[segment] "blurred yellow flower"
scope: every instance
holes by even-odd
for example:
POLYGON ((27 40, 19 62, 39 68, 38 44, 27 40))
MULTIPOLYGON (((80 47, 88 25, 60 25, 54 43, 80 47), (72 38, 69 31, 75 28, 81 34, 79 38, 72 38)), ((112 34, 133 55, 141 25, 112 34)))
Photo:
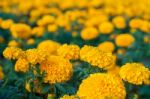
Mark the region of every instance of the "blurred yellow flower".
POLYGON ((58 28, 59 27, 55 24, 51 24, 49 25, 48 26, 48 32, 56 32, 58 28))
POLYGON ((8 46, 11 47, 19 47, 20 45, 20 43, 15 40, 11 40, 10 42, 9 40, 8 46))
POLYGON ((100 33, 105 34, 109 34, 113 32, 114 31, 114 27, 112 23, 110 22, 104 22, 99 25, 99 29, 100 33))
POLYGON ((90 40, 94 39, 98 37, 99 33, 97 29, 93 27, 88 27, 84 28, 81 32, 81 38, 85 40, 90 40))
POLYGON ((131 46, 134 42, 135 41, 134 37, 130 34, 121 34, 117 36, 115 40, 116 45, 119 46, 123 47, 127 47, 131 46))
POLYGON ((0 67, 0 79, 1 81, 4 77, 4 75, 3 70, 1 64, 0 67))
POLYGON ((42 37, 44 33, 45 30, 44 27, 34 27, 31 32, 31 34, 37 37, 42 37))
POLYGON ((115 50, 115 46, 112 42, 108 41, 106 41, 104 42, 99 44, 98 47, 99 49, 105 52, 113 52, 115 50))
POLYGON ((5 20, 3 20, 0 25, 1 28, 4 29, 8 29, 12 26, 10 25, 13 25, 13 20, 9 19, 5 20))
POLYGON ((120 29, 124 29, 126 26, 126 21, 124 17, 122 16, 118 16, 114 17, 112 21, 116 28, 120 29))
POLYGON ((35 43, 35 40, 31 38, 32 39, 28 39, 27 42, 28 45, 31 45, 35 43))
POLYGON ((54 41, 50 40, 46 40, 41 42, 38 44, 38 49, 40 49, 44 51, 46 52, 44 53, 51 54, 56 54, 57 50, 60 46, 60 44, 54 41))
POLYGON ((79 99, 79 97, 75 95, 70 95, 72 96, 68 95, 65 95, 59 99, 79 99))
POLYGON ((19 38, 26 39, 30 37, 31 35, 31 27, 29 25, 21 23, 17 23, 19 24, 13 24, 10 29, 11 33, 14 38, 19 38))

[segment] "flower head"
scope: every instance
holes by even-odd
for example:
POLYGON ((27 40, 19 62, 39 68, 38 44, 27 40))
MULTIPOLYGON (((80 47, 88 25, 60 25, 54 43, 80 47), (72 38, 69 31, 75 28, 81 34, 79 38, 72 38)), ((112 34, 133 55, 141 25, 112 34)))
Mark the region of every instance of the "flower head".
POLYGON ((70 59, 75 59, 75 60, 79 58, 79 55, 80 49, 78 45, 69 45, 65 44, 61 46, 60 46, 58 50, 57 51, 58 55, 59 55, 65 58, 70 59))
POLYGON ((121 34, 117 36, 115 40, 117 46, 126 47, 127 47, 133 44, 135 40, 133 36, 129 34, 121 34))
POLYGON ((84 79, 79 87, 79 89, 77 93, 78 96, 82 99, 108 99, 106 98, 115 99, 125 99, 126 95, 126 94, 123 82, 122 81, 118 76, 104 73, 94 73, 96 74, 91 74, 88 78, 84 79))
POLYGON ((46 73, 45 79, 44 77, 45 83, 49 83, 51 84, 59 82, 63 82, 69 80, 72 74, 73 71, 72 64, 69 62, 70 61, 59 56, 50 56, 46 59, 48 60, 43 61, 40 65, 41 72, 42 71, 46 73))
POLYGON ((29 63, 26 59, 22 58, 20 58, 16 61, 15 66, 15 71, 18 72, 27 72, 29 69, 29 63))
POLYGON ((119 73, 121 78, 124 80, 129 82, 130 83, 134 84, 139 85, 143 84, 143 82, 147 82, 147 80, 148 80, 150 76, 150 72, 149 72, 148 68, 144 67, 144 65, 140 63, 127 63, 121 67, 120 72, 121 73, 119 73))
POLYGON ((102 52, 104 51, 99 50, 99 48, 85 45, 85 46, 81 48, 80 53, 80 59, 91 64, 91 65, 100 67, 101 68, 106 69, 110 68, 114 65, 115 61, 115 57, 111 54, 113 53, 102 52))
POLYGON ((99 44, 98 47, 99 49, 105 52, 113 52, 115 48, 115 46, 112 42, 106 41, 104 42, 99 44))
POLYGON ((44 51, 46 52, 44 53, 52 54, 56 54, 57 50, 60 46, 60 44, 54 41, 50 40, 46 40, 41 42, 38 44, 38 49, 40 49, 44 51))
POLYGON ((3 52, 4 57, 8 59, 17 59, 21 57, 24 57, 24 51, 22 49, 15 47, 7 47, 3 52))

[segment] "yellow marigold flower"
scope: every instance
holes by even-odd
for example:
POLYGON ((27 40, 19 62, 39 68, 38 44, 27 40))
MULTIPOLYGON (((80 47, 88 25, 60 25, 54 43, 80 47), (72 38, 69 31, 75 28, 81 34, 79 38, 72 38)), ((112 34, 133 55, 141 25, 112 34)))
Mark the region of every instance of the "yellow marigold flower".
POLYGON ((34 65, 38 63, 40 63, 46 59, 47 55, 43 50, 37 49, 29 49, 24 53, 26 53, 26 57, 28 62, 34 65))
POLYGON ((113 24, 110 22, 104 22, 99 25, 99 29, 100 33, 105 34, 109 34, 113 32, 114 28, 113 24))
POLYGON ((1 81, 4 77, 4 75, 2 67, 0 65, 0 79, 1 81))
POLYGON ((27 42, 28 45, 31 45, 35 43, 35 40, 31 38, 32 39, 28 39, 27 42))
POLYGON ((38 49, 40 49, 44 51, 46 52, 44 53, 52 54, 56 54, 57 49, 60 47, 60 44, 54 41, 50 40, 46 40, 41 42, 38 44, 38 49))
POLYGON ((59 27, 55 24, 52 24, 48 25, 48 31, 51 32, 56 32, 58 28, 59 27))
POLYGON ((72 96, 68 95, 65 95, 59 99, 79 99, 79 97, 75 95, 70 95, 72 96))
POLYGON ((0 27, 3 29, 8 29, 12 26, 10 25, 13 25, 13 20, 9 19, 7 20, 5 20, 1 22, 0 27))
POLYGON ((122 16, 116 16, 118 17, 114 17, 112 21, 116 28, 120 29, 124 29, 126 26, 126 21, 124 17, 122 16))
POLYGON ((101 50, 105 52, 113 52, 115 50, 115 46, 112 42, 108 41, 106 41, 98 45, 98 48, 101 50))
POLYGON ((77 93, 78 96, 82 99, 125 99, 126 95, 125 89, 124 85, 122 81, 118 76, 104 73, 94 73, 96 74, 91 74, 88 78, 84 79, 79 87, 79 89, 77 93))
POLYGON ((75 60, 79 58, 80 47, 77 45, 69 45, 65 44, 61 46, 60 46, 58 50, 57 51, 58 55, 59 55, 67 59, 75 59, 75 60))
POLYGON ((73 69, 72 64, 69 62, 70 61, 59 56, 50 56, 46 59, 48 60, 43 61, 40 65, 40 67, 41 71, 45 71, 46 73, 46 75, 44 79, 46 84, 47 83, 48 83, 52 84, 60 82, 64 82, 70 79, 71 75, 72 75, 73 69))
POLYGON ((129 34, 121 34, 117 36, 115 40, 116 45, 119 46, 123 47, 127 47, 131 46, 134 42, 135 40, 133 36, 129 34))
POLYGON ((8 59, 17 59, 21 57, 24 57, 24 51, 22 49, 15 47, 7 47, 3 52, 4 57, 8 59))
POLYGON ((99 68, 108 69, 112 67, 113 66, 114 66, 115 61, 115 57, 111 54, 113 53, 102 52, 104 51, 99 50, 99 48, 85 45, 85 46, 81 48, 80 53, 80 59, 84 61, 89 63, 94 66, 98 66, 99 68))
POLYGON ((146 20, 142 21, 141 26, 139 28, 140 30, 147 33, 150 32, 149 21, 144 21, 146 20))
POLYGON ((90 40, 94 39, 98 37, 99 33, 97 29, 93 27, 86 27, 88 28, 84 28, 81 32, 81 35, 82 39, 86 40, 90 40))
POLYGON ((11 40, 10 42, 9 40, 8 46, 11 47, 19 47, 20 45, 20 43, 15 40, 11 40))
POLYGON ((142 82, 145 82, 149 79, 150 75, 148 68, 144 67, 144 65, 140 63, 127 63, 121 67, 120 72, 121 73, 119 73, 122 79, 129 82, 130 83, 137 85, 140 85, 144 83, 142 82))
POLYGON ((34 27, 31 32, 31 34, 37 37, 42 37, 44 33, 45 30, 44 27, 34 27))
POLYGON ((54 23, 55 19, 55 17, 50 15, 46 15, 41 18, 43 19, 38 20, 37 24, 40 26, 44 26, 49 24, 54 23))
POLYGON ((15 71, 18 72, 27 72, 29 69, 29 64, 27 60, 23 58, 19 58, 16 62, 15 67, 15 71))
POLYGON ((140 28, 142 23, 142 19, 136 18, 134 19, 133 19, 129 22, 129 26, 134 29, 139 29, 140 28))
POLYGON ((26 39, 30 37, 31 35, 31 30, 30 26, 22 23, 17 23, 19 24, 13 24, 10 29, 11 33, 14 38, 19 38, 26 39))

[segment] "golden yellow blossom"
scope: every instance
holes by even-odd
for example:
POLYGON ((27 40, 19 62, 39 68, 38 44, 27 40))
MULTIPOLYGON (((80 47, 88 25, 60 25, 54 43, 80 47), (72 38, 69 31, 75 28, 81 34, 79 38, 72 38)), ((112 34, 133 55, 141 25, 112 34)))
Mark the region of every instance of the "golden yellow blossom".
POLYGON ((13 24, 10 29, 11 33, 14 38, 19 38, 26 39, 30 37, 31 35, 31 27, 29 25, 21 23, 17 23, 19 24, 13 24))
POLYGON ((40 63, 46 59, 47 55, 43 50, 37 49, 30 49, 26 50, 25 54, 26 52, 26 57, 28 62, 34 65, 38 63, 40 63))
POLYGON ((40 26, 45 26, 49 24, 54 23, 55 19, 55 17, 50 15, 46 15, 41 18, 43 19, 38 20, 37 24, 40 26))
POLYGON ((80 53, 80 59, 84 61, 89 63, 94 66, 98 66, 99 68, 108 69, 112 67, 113 66, 114 66, 115 61, 115 57, 111 54, 113 53, 102 52, 104 51, 99 50, 99 48, 85 45, 85 46, 81 48, 80 53))
POLYGON ((24 57, 24 51, 22 49, 15 47, 6 47, 6 48, 3 52, 3 56, 8 59, 17 59, 21 57, 24 57))
POLYGON ((31 45, 35 43, 35 40, 31 38, 32 39, 28 39, 27 42, 28 45, 31 45))
POLYGON ((48 25, 48 31, 51 32, 56 32, 58 28, 59 27, 55 24, 52 24, 48 25))
POLYGON ((135 41, 134 37, 130 34, 121 34, 117 36, 115 40, 116 45, 119 46, 123 47, 127 47, 131 46, 134 42, 135 41))
POLYGON ((40 65, 40 67, 41 71, 45 71, 46 73, 46 75, 44 79, 45 81, 45 83, 49 83, 52 84, 60 82, 64 82, 70 79, 71 76, 73 71, 72 64, 69 62, 70 61, 59 56, 50 56, 46 59, 48 60, 43 61, 40 65))
POLYGON ((4 29, 8 29, 12 26, 10 25, 13 25, 13 20, 9 19, 7 20, 3 20, 0 25, 1 28, 4 29))
POLYGON ((44 53, 52 54, 56 54, 57 49, 60 47, 60 44, 54 41, 50 40, 46 40, 41 42, 38 44, 38 49, 40 49, 44 51, 46 52, 44 53))
POLYGON ((112 21, 116 28, 120 29, 124 29, 126 26, 126 22, 125 18, 121 16, 116 16, 118 17, 114 17, 112 21))
POLYGON ((109 34, 113 32, 114 28, 113 24, 110 22, 104 22, 99 25, 99 29, 100 33, 105 34, 109 34))
POLYGON ((11 47, 19 47, 20 45, 20 43, 15 40, 11 40, 10 42, 9 40, 8 46, 11 47))
POLYGON ((22 58, 20 58, 16 61, 15 66, 15 71, 18 72, 24 72, 24 73, 28 71, 29 69, 29 63, 26 59, 22 58))
POLYGON ((67 59, 75 59, 75 60, 79 58, 80 47, 77 45, 69 45, 65 44, 61 46, 60 46, 58 50, 57 51, 58 55, 59 55, 67 59))
POLYGON ((94 39, 98 37, 99 33, 97 29, 93 27, 88 27, 84 28, 81 32, 81 35, 82 39, 86 40, 90 40, 94 39))
POLYGON ((34 27, 31 32, 31 34, 37 37, 42 37, 44 33, 45 30, 44 27, 34 27))
POLYGON ((115 46, 112 42, 108 41, 106 41, 104 42, 99 44, 98 47, 99 49, 105 52, 113 52, 115 50, 115 46))
POLYGON ((96 74, 91 74, 88 78, 84 79, 79 87, 79 89, 77 93, 78 96, 82 99, 125 99, 126 95, 126 94, 123 82, 122 81, 118 76, 105 73, 94 73, 96 74))
POLYGON ((148 68, 144 67, 144 65, 140 63, 127 63, 121 67, 120 72, 121 73, 119 73, 121 78, 126 81, 128 81, 128 82, 136 85, 140 85, 144 83, 142 82, 147 82, 148 78, 149 80, 150 74, 148 68))
POLYGON ((134 29, 139 29, 141 27, 142 23, 142 19, 136 18, 134 19, 133 19, 129 22, 129 26, 134 29))

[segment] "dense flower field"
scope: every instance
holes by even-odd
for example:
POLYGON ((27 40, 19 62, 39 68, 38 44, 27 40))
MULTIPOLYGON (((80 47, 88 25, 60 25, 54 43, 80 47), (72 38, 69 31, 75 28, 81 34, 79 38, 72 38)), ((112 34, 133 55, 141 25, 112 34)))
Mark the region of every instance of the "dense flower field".
POLYGON ((0 99, 150 99, 150 0, 0 0, 0 99))

